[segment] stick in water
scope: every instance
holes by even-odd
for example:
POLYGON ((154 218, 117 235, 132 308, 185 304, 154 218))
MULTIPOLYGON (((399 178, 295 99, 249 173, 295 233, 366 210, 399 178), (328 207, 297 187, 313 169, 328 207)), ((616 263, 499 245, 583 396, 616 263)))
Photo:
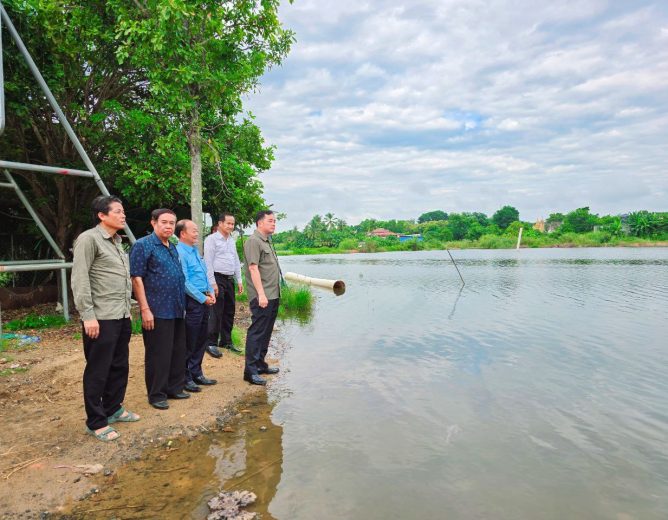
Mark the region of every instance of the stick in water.
POLYGON ((462 285, 465 285, 465 282, 460 272, 456 263, 449 250, 449 249, 445 248, 448 253, 450 257, 452 262, 456 269, 459 275, 462 282, 462 285))

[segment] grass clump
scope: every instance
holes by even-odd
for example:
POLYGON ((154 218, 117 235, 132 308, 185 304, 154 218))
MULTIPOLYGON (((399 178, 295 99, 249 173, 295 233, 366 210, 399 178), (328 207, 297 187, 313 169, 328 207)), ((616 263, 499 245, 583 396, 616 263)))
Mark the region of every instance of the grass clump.
POLYGON ((12 338, 11 339, 3 338, 0 341, 0 357, 3 361, 0 365, 0 377, 5 377, 19 373, 29 370, 25 367, 10 368, 11 364, 14 360, 13 356, 4 355, 5 352, 10 351, 18 351, 22 349, 20 342, 16 339, 12 338))
POLYGON ((231 333, 231 339, 233 344, 236 348, 240 350, 239 355, 245 355, 245 348, 246 332, 234 326, 231 333))
POLYGON ((142 321, 140 317, 137 317, 132 319, 131 324, 131 330, 133 335, 142 334, 142 321))
POLYGON ((10 321, 3 326, 3 330, 14 331, 28 329, 60 328, 68 324, 62 315, 39 315, 31 314, 23 318, 10 321))
POLYGON ((283 320, 288 319, 295 319, 301 323, 306 323, 311 319, 313 308, 313 296, 310 287, 304 286, 285 285, 281 289, 280 301, 278 313, 278 318, 283 320))
POLYGON ((13 368, 0 369, 0 377, 5 377, 20 373, 26 372, 28 369, 25 367, 18 367, 20 368, 16 368, 12 369, 13 368))

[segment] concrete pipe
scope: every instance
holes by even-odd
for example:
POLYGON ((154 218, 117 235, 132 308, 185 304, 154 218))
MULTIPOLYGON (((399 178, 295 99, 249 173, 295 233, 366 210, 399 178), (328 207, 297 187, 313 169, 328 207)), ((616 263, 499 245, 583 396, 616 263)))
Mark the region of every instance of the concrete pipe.
POLYGON ((340 280, 333 280, 314 278, 299 274, 290 272, 284 273, 284 278, 287 280, 299 283, 303 283, 308 285, 320 287, 332 290, 337 295, 342 295, 345 291, 345 283, 340 280))

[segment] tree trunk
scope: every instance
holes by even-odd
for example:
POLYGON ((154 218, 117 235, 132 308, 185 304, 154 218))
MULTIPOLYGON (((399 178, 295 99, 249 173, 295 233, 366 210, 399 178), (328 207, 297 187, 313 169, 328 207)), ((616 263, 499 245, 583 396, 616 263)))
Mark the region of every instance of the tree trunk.
POLYGON ((191 115, 190 128, 188 135, 188 140, 191 162, 191 220, 198 226, 200 237, 198 246, 201 255, 203 251, 203 238, 205 234, 203 227, 202 198, 202 173, 201 150, 201 139, 198 114, 195 110, 191 115))

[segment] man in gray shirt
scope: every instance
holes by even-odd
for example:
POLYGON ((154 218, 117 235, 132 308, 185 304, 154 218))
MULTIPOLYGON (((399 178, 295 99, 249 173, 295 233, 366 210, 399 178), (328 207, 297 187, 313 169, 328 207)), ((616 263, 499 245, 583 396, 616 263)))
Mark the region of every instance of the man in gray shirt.
POLYGON ((127 387, 129 366, 129 341, 131 336, 130 309, 131 287, 128 258, 121 245, 121 238, 117 232, 125 227, 125 215, 120 199, 109 196, 99 196, 93 200, 92 210, 97 226, 82 233, 75 242, 71 282, 75 305, 80 315, 83 327, 83 342, 86 365, 83 376, 84 401, 87 418, 87 432, 102 441, 113 441, 121 435, 108 424, 119 422, 133 422, 139 420, 138 415, 123 408, 122 404, 127 387))
POLYGON ((277 257, 270 243, 270 237, 275 232, 276 218, 271 210, 262 210, 257 213, 256 220, 257 228, 244 245, 245 267, 245 272, 249 303, 252 316, 252 323, 247 332, 245 361, 244 380, 256 385, 265 385, 266 381, 260 374, 275 374, 279 372, 278 367, 269 367, 265 360, 271 336, 278 311, 280 295, 280 271, 277 257))
POLYGON ((244 291, 241 276, 240 263, 236 247, 235 240, 232 236, 235 225, 235 219, 232 214, 225 212, 219 216, 218 230, 204 239, 204 258, 207 268, 207 275, 209 282, 214 288, 216 303, 212 308, 209 320, 208 343, 206 350, 210 355, 216 358, 222 357, 222 353, 219 348, 235 349, 231 337, 235 313, 235 281, 239 295, 244 291))

